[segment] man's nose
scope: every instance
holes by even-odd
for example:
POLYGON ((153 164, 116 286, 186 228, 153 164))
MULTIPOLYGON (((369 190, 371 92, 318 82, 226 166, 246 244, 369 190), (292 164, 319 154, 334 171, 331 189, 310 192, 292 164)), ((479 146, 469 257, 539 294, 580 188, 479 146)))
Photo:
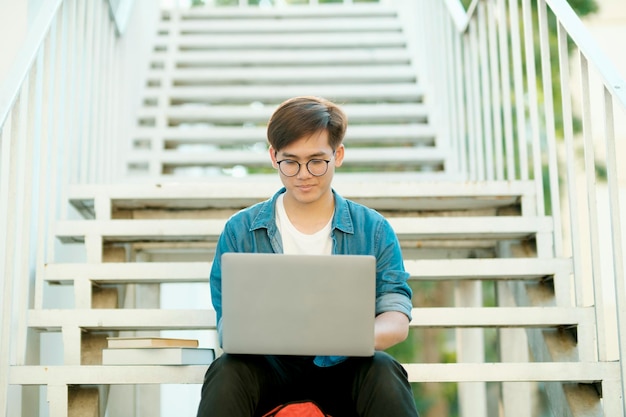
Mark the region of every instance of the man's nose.
POLYGON ((300 168, 298 174, 297 172, 297 177, 300 178, 307 178, 312 175, 311 174, 309 171, 306 163, 302 164, 301 163, 300 168))

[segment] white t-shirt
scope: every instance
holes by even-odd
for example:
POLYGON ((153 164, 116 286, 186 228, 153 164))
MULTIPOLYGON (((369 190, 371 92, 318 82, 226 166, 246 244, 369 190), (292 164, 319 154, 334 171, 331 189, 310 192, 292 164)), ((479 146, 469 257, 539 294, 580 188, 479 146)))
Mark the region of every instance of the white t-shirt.
POLYGON ((332 252, 332 240, 330 234, 331 230, 332 216, 324 227, 320 230, 312 234, 305 234, 296 229, 289 219, 284 206, 283 193, 278 198, 276 204, 276 220, 277 226, 282 236, 283 250, 284 254, 299 254, 330 255, 332 252))

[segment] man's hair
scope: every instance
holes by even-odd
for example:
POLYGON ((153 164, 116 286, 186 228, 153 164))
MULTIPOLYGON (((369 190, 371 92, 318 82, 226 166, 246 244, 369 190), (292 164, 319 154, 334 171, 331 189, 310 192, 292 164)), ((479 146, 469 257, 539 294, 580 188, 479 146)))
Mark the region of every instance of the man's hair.
POLYGON ((304 137, 310 136, 318 132, 327 131, 329 144, 334 152, 343 141, 347 125, 347 117, 341 108, 335 104, 325 99, 311 96, 302 96, 289 99, 280 104, 271 117, 268 124, 267 131, 268 141, 275 151, 279 151, 293 142, 304 137))

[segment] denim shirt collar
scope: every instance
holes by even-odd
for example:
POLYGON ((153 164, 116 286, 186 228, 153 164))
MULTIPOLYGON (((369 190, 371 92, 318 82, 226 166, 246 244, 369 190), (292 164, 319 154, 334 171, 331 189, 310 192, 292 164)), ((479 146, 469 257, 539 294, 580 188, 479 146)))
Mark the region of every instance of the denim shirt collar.
MULTIPOLYGON (((271 199, 265 202, 252 222, 249 230, 252 231, 263 228, 267 229, 269 238, 273 241, 278 231, 275 220, 275 213, 276 201, 280 195, 286 192, 286 188, 283 187, 273 195, 271 199)), ((354 234, 354 227, 347 201, 332 189, 335 202, 335 207, 331 229, 336 229, 349 234, 354 234)))

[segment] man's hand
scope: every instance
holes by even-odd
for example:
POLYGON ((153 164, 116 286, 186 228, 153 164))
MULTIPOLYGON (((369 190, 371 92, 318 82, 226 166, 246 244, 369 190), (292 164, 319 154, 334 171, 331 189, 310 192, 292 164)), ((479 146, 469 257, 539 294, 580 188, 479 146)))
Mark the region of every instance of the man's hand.
POLYGON ((375 320, 375 350, 384 350, 403 341, 407 338, 409 329, 409 318, 403 313, 395 311, 388 311, 377 316, 375 320))

